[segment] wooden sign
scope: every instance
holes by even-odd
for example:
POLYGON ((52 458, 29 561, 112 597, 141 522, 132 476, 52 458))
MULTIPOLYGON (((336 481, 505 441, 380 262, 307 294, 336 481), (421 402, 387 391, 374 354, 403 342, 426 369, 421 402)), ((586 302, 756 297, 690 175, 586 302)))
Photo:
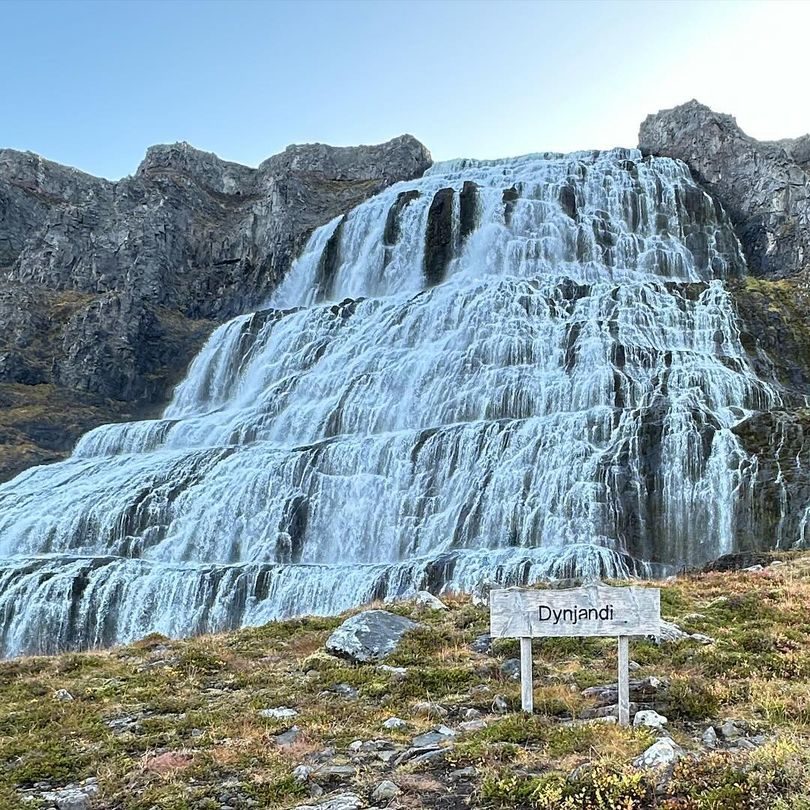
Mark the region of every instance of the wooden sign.
POLYGON ((533 706, 531 638, 536 637, 618 636, 619 641, 619 723, 629 725, 629 654, 628 637, 632 635, 660 635, 660 590, 652 588, 630 587, 612 587, 599 584, 593 584, 574 589, 558 590, 501 589, 490 591, 491 637, 519 638, 521 643, 522 710, 532 713, 533 706))

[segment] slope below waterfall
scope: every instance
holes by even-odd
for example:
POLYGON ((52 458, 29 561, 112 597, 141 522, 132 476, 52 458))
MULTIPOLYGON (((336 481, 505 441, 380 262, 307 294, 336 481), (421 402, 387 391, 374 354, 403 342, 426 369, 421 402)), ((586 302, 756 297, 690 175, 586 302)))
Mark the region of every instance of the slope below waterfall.
POLYGON ((745 272, 739 245, 724 214, 678 161, 618 149, 487 162, 459 161, 434 166, 422 179, 399 183, 316 231, 267 308, 225 323, 209 338, 161 420, 101 427, 83 438, 69 461, 28 471, 0 488, 0 645, 6 653, 102 644, 155 632, 189 634, 302 613, 334 613, 369 599, 429 589, 470 589, 484 581, 514 583, 558 576, 623 576, 696 564, 737 548, 740 531, 753 532, 749 514, 738 513, 754 467, 733 429, 744 417, 781 404, 777 385, 757 377, 744 350, 725 279, 745 272))

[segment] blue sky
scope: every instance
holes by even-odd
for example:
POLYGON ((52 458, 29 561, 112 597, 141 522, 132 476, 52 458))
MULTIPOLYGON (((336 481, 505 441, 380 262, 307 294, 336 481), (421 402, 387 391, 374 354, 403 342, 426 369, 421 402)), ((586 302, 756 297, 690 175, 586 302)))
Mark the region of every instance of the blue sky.
POLYGON ((506 156, 532 151, 633 146, 644 115, 695 97, 719 111, 734 113, 742 127, 758 138, 790 137, 810 131, 805 38, 810 27, 810 4, 797 2, 536 2, 532 0, 410 0, 262 2, 258 0, 163 0, 76 2, 69 0, 0 0, 0 26, 4 33, 0 59, 0 146, 32 150, 52 159, 113 179, 133 172, 149 144, 182 140, 252 166, 293 142, 375 143, 409 131, 425 142, 436 158, 506 156))

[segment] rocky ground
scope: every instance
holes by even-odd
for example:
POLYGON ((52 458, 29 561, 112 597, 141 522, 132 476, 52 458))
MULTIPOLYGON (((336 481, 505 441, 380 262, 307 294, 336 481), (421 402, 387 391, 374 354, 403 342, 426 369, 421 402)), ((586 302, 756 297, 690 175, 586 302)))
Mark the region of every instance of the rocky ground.
POLYGON ((662 611, 669 624, 661 641, 637 640, 631 644, 634 727, 626 730, 615 725, 616 642, 611 639, 554 639, 535 642, 536 715, 520 714, 517 643, 487 637, 488 609, 469 598, 422 599, 372 607, 385 613, 358 612, 353 618, 308 618, 183 641, 155 637, 107 651, 0 662, 0 808, 155 810, 318 807, 323 810, 509 807, 611 810, 642 808, 728 810, 810 808, 810 560, 810 555, 757 556, 718 565, 727 570, 685 575, 662 584, 662 611))

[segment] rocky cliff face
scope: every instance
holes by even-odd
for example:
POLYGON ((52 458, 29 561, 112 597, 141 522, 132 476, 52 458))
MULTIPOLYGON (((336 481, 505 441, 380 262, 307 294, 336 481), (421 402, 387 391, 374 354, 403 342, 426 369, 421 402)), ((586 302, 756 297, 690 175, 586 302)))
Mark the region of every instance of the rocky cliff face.
POLYGON ((732 116, 715 113, 696 101, 649 116, 640 126, 639 145, 643 152, 677 158, 688 164, 700 182, 723 204, 738 232, 752 274, 776 278, 794 276, 810 268, 810 135, 798 139, 773 142, 760 142, 745 134, 732 116))
POLYGON ((746 450, 754 455, 753 464, 746 464, 741 476, 750 484, 748 496, 740 501, 738 532, 741 544, 754 548, 763 543, 780 546, 810 541, 810 414, 806 408, 810 392, 810 135, 791 140, 760 142, 743 133, 732 116, 716 113, 695 101, 649 116, 640 126, 639 143, 643 152, 678 158, 686 162, 697 179, 723 205, 733 221, 752 275, 732 283, 744 344, 761 377, 774 379, 780 384, 784 407, 754 415, 734 428, 746 450))
POLYGON ((225 161, 184 144, 151 147, 135 175, 112 183, 26 153, 0 149, 0 481, 28 466, 62 457, 80 435, 99 423, 130 418, 158 408, 216 322, 264 301, 312 230, 392 183, 421 175, 432 161, 424 146, 408 135, 381 145, 346 148, 315 145, 293 146, 254 169, 225 161))

